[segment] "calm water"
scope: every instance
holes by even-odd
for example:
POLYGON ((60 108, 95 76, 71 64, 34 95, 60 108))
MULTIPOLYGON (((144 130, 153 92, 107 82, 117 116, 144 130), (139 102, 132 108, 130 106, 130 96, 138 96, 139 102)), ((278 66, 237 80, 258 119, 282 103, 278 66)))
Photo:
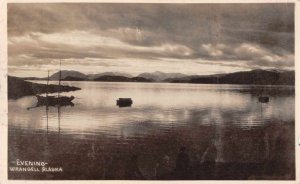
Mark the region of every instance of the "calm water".
MULTIPOLYGON (((59 117, 57 107, 50 107, 47 114, 44 106, 28 110, 27 107, 34 106, 37 102, 35 97, 25 97, 15 100, 10 100, 8 105, 9 137, 10 144, 9 155, 11 160, 21 157, 21 153, 31 149, 30 141, 33 135, 35 139, 49 139, 45 135, 54 137, 61 136, 62 141, 88 145, 82 157, 88 159, 89 150, 95 150, 95 141, 102 154, 116 155, 123 151, 125 156, 127 150, 137 149, 140 156, 140 167, 148 179, 153 179, 154 175, 151 170, 155 166, 151 163, 158 162, 164 155, 168 155, 174 168, 175 162, 179 147, 183 145, 188 148, 192 162, 197 163, 210 158, 215 162, 222 162, 255 163, 264 162, 267 158, 272 159, 272 151, 278 151, 285 156, 280 156, 281 162, 294 164, 294 155, 293 151, 294 139, 295 103, 294 88, 287 86, 272 86, 223 85, 189 84, 143 83, 113 83, 91 82, 63 82, 63 84, 70 85, 82 88, 82 90, 62 94, 75 96, 74 106, 61 107, 61 112, 59 117), (116 100, 121 97, 129 97, 133 99, 132 107, 119 108, 116 104, 116 100), (266 104, 258 103, 258 94, 270 95, 270 102, 266 104), (279 140, 285 147, 273 147, 279 140), (25 149, 23 144, 29 144, 25 149), (213 146, 215 151, 210 151, 213 146)), ((25 159, 38 159, 37 154, 50 155, 42 158, 50 159, 52 151, 61 147, 57 145, 51 148, 40 145, 42 149, 22 157, 25 159)), ((95 179, 106 179, 104 175, 96 175, 95 179)), ((113 177, 113 179, 123 179, 121 174, 113 177)), ((79 154, 79 149, 75 149, 71 154, 79 154)), ((68 179, 72 178, 70 173, 63 178, 68 179)), ((67 151, 61 151, 61 154, 67 154, 67 151)), ((65 145, 70 150, 72 145, 65 145)), ((13 174, 12 178, 19 178, 13 174)))

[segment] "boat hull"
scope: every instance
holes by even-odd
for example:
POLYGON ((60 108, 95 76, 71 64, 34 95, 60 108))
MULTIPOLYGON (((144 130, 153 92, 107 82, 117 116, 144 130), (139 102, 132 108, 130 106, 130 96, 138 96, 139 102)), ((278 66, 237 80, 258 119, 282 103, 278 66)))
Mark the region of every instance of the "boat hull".
POLYGON ((260 103, 268 103, 269 101, 269 97, 263 96, 262 97, 258 97, 260 98, 258 99, 260 103))
POLYGON ((130 107, 133 103, 132 99, 130 98, 119 98, 117 101, 117 106, 122 107, 130 107))
POLYGON ((46 97, 44 96, 36 95, 38 102, 39 105, 46 105, 50 106, 61 105, 68 105, 72 103, 72 101, 74 98, 73 96, 69 97, 63 96, 59 97, 53 96, 46 96, 46 97))

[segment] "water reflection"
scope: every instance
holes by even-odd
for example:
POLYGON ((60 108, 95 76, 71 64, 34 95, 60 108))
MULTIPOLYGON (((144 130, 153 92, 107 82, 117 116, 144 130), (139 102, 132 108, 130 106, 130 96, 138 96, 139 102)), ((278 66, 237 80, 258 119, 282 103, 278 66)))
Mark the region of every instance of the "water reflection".
MULTIPOLYGON (((79 86, 83 90, 72 92, 72 95, 77 97, 74 101, 75 107, 66 106, 61 108, 64 114, 61 120, 61 125, 65 134, 92 134, 103 133, 112 136, 138 136, 141 132, 151 134, 151 130, 149 126, 143 126, 147 122, 155 125, 159 125, 159 129, 167 129, 172 126, 179 126, 189 124, 229 126, 235 126, 247 129, 252 127, 261 126, 273 120, 288 121, 294 121, 294 95, 286 96, 270 97, 270 102, 267 104, 260 104, 255 96, 245 93, 240 93, 241 88, 247 88, 247 86, 226 85, 221 87, 217 85, 201 85, 147 84, 139 84, 133 83, 128 88, 128 84, 118 83, 73 82, 69 85, 79 86), (116 108, 115 101, 120 96, 131 96, 135 104, 130 108, 116 108)), ((9 106, 10 112, 9 119, 10 125, 23 128, 38 129, 44 129, 46 119, 44 114, 41 109, 33 109, 28 113, 24 108, 36 103, 34 97, 25 97, 17 100, 9 100, 9 106)), ((53 129, 56 115, 55 111, 50 108, 49 113, 49 130, 53 129)))
MULTIPOLYGON (((253 93, 255 86, 224 85, 159 84, 126 83, 70 82, 63 83, 83 88, 82 90, 63 94, 77 96, 74 100, 74 107, 66 106, 26 109, 36 103, 36 99, 32 97, 26 97, 16 100, 9 100, 9 124, 10 158, 14 159, 19 153, 23 152, 23 158, 33 158, 40 159, 39 154, 54 162, 65 162, 66 172, 61 176, 52 176, 57 178, 106 179, 126 179, 126 165, 133 155, 137 157, 131 166, 146 179, 166 178, 157 172, 175 171, 176 165, 176 159, 182 146, 186 147, 191 161, 191 167, 194 171, 190 178, 207 179, 230 178, 234 172, 239 172, 234 179, 241 178, 256 177, 268 174, 267 169, 274 168, 274 173, 294 172, 292 166, 294 162, 293 152, 294 130, 294 93, 283 93, 284 87, 272 87, 269 103, 259 103, 257 95, 253 93), (131 97, 134 101, 134 105, 129 108, 119 108, 115 105, 116 101, 120 96, 131 97), (45 140, 30 146, 31 153, 24 152, 24 146, 32 142, 32 138, 45 140), (87 166, 83 164, 89 164, 88 169, 81 175, 73 171, 87 166), (156 165, 166 154, 168 158, 166 162, 156 165), (254 173, 255 167, 263 167, 265 171, 260 169, 260 174, 254 173), (43 131, 47 131, 47 138, 40 136, 43 131), (278 169, 279 164, 286 169, 278 169), (71 164, 75 169, 70 168, 67 164, 71 164), (226 174, 229 166, 231 170, 226 174), (244 171, 237 169, 244 167, 244 171), (276 90, 282 91, 276 94, 276 90), (248 164, 243 166, 239 164, 248 164)), ((165 173, 165 176, 174 177, 165 173)), ((286 91, 291 91, 290 86, 286 91)))

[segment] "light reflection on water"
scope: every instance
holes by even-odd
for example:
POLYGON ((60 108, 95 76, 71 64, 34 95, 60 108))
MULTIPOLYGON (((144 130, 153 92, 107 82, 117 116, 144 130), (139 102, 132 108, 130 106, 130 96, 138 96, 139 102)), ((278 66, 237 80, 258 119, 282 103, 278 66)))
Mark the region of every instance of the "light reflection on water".
MULTIPOLYGON (((254 96, 249 93, 242 93, 237 90, 249 88, 249 86, 243 85, 203 85, 152 83, 110 83, 88 82, 63 82, 66 84, 81 87, 82 90, 63 94, 75 96, 74 107, 62 107, 60 126, 62 133, 71 134, 93 134, 102 133, 113 136, 118 136, 128 130, 125 135, 138 134, 142 131, 146 134, 149 127, 137 128, 125 128, 133 125, 137 125, 146 122, 158 125, 161 128, 167 128, 190 124, 232 126, 243 128, 249 128, 266 124, 271 120, 288 121, 294 121, 294 95, 276 96, 271 96, 269 104, 262 104, 258 103, 257 96, 254 96), (115 101, 120 97, 129 97, 133 99, 133 106, 128 108, 118 108, 115 101)), ((25 129, 38 129, 45 130, 47 121, 45 107, 41 107, 29 110, 25 108, 32 106, 36 103, 36 97, 24 97, 17 100, 9 100, 9 118, 10 126, 19 127, 25 129)), ((48 114, 48 125, 49 131, 56 131, 58 124, 57 108, 50 106, 48 114)))
MULTIPOLYGON (((91 82, 63 82, 63 84, 76 86, 82 88, 82 90, 61 94, 75 96, 74 107, 61 107, 61 114, 59 120, 57 107, 50 107, 46 115, 46 107, 40 107, 27 110, 27 108, 35 105, 36 97, 25 97, 15 100, 9 100, 8 106, 9 112, 8 116, 9 126, 9 156, 11 160, 24 156, 24 159, 40 159, 40 154, 45 154, 47 159, 63 161, 65 168, 75 163, 79 169, 85 162, 71 160, 78 154, 87 161, 91 159, 85 154, 94 150, 94 146, 99 150, 97 151, 99 162, 105 154, 115 157, 122 151, 122 155, 130 155, 136 152, 142 153, 140 167, 150 178, 154 178, 152 171, 156 161, 165 155, 169 155, 174 166, 178 149, 182 145, 188 146, 194 165, 201 160, 207 160, 211 159, 215 162, 237 162, 246 163, 261 162, 271 163, 280 160, 280 164, 271 165, 267 168, 281 168, 289 173, 293 173, 293 167, 286 169, 283 165, 293 166, 295 158, 293 153, 294 145, 294 113, 295 97, 293 92, 294 88, 285 86, 273 86, 221 85, 146 83, 113 83, 91 82), (258 103, 258 95, 253 93, 254 88, 271 88, 272 94, 264 91, 260 94, 270 96, 270 102, 266 104, 258 103), (133 99, 133 107, 119 108, 116 104, 116 100, 121 97, 129 97, 133 99), (71 157, 69 161, 63 156, 61 160, 57 158, 57 153, 71 157), (54 141, 49 148, 43 144, 47 141, 54 141), (53 137, 66 137, 57 142, 53 137), (24 144, 31 150, 27 152, 24 144), (39 139, 48 140, 41 143, 39 139), (73 146, 78 142, 79 146, 73 146), (278 141, 282 143, 277 146, 278 141), (31 139, 36 139, 36 143, 31 139), (52 137, 48 139, 48 135, 52 137)), ((69 179, 77 175, 70 171, 61 178, 69 179)), ((86 173, 82 179, 90 179, 88 172, 97 172, 93 170, 80 171, 86 173)), ((101 166, 95 162, 91 168, 107 168, 106 164, 101 166)), ((116 180, 125 178, 120 176, 115 176, 116 180)), ((98 172, 96 179, 101 178, 98 172)))

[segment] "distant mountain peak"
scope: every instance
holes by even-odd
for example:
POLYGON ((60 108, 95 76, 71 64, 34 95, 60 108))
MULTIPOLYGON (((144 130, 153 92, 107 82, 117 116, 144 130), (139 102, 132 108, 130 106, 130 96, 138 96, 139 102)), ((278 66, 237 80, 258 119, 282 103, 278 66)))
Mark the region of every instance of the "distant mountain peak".
MULTIPOLYGON (((72 70, 61 70, 61 79, 64 79, 68 77, 73 77, 85 79, 87 78, 87 75, 84 74, 80 72, 72 70)), ((60 71, 57 72, 53 74, 49 77, 51 81, 52 80, 58 80, 60 76, 60 71)))
POLYGON ((160 71, 156 71, 151 73, 148 72, 142 73, 137 76, 137 77, 141 77, 151 80, 158 81, 162 81, 169 78, 179 78, 187 76, 187 75, 180 73, 165 73, 160 71))
POLYGON ((104 73, 90 74, 88 76, 89 79, 94 79, 104 76, 119 76, 128 77, 132 77, 132 75, 126 73, 118 72, 102 72, 104 73))

